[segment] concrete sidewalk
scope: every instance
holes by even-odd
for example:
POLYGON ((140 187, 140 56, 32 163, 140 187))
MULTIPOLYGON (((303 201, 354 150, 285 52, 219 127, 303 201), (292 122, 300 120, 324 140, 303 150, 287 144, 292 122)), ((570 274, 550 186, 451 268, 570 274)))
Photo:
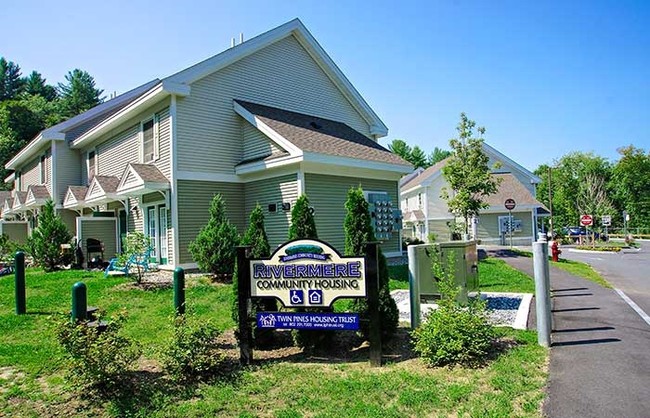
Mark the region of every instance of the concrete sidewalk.
MULTIPOLYGON (((551 280, 553 311, 553 326, 547 395, 543 408, 545 415, 553 418, 566 417, 650 417, 650 327, 615 292, 551 266, 551 280)), ((533 277, 533 259, 514 255, 506 250, 491 254, 533 277)))

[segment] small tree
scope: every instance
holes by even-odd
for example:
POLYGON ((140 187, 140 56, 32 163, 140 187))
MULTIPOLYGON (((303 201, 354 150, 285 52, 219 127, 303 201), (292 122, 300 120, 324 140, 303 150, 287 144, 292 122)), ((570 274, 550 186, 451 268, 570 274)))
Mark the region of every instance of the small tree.
MULTIPOLYGON (((241 245, 251 245, 251 256, 254 258, 268 258, 271 253, 267 235, 265 231, 263 208, 258 203, 250 214, 248 228, 241 240, 241 245)), ((257 329, 254 323, 253 329, 254 340, 257 348, 267 348, 272 342, 274 332, 270 329, 257 329)), ((252 309, 254 316, 257 312, 270 311, 277 311, 278 308, 276 299, 261 299, 257 298, 253 300, 252 309)), ((235 274, 233 278, 233 290, 234 296, 232 310, 232 317, 237 324, 239 316, 237 268, 235 266, 235 274)))
MULTIPOLYGON (((148 250, 151 246, 151 238, 140 231, 134 231, 132 232, 128 232, 125 239, 125 249, 122 255, 123 262, 133 257, 143 257, 148 254, 148 250)), ((138 284, 142 282, 144 271, 143 265, 140 263, 136 263, 137 271, 136 281, 138 284)))
MULTIPOLYGON (((452 154, 442 172, 449 185, 450 190, 443 188, 441 197, 446 200, 451 213, 464 219, 465 234, 469 232, 469 218, 478 215, 480 210, 489 207, 483 198, 497 192, 499 181, 491 175, 489 164, 489 158, 482 150, 483 139, 474 137, 475 122, 468 119, 465 113, 461 113, 461 119, 457 127, 459 138, 450 140, 450 146, 452 150, 452 154)), ((477 130, 479 135, 483 135, 486 129, 480 126, 477 130)))
MULTIPOLYGON (((313 209, 309 206, 309 198, 305 195, 301 195, 295 203, 291 213, 291 222, 289 230, 288 239, 290 240, 302 238, 309 239, 318 239, 313 209)), ((300 329, 292 332, 293 337, 295 344, 302 348, 312 349, 325 347, 331 340, 331 333, 327 332, 300 329)), ((310 308, 308 312, 331 312, 331 309, 323 308, 324 309, 310 308)), ((306 312, 306 308, 298 308, 298 312, 306 312)))
POLYGON ((55 212, 53 202, 49 199, 42 208, 38 218, 38 226, 33 230, 28 244, 35 262, 42 267, 47 272, 54 271, 61 264, 65 257, 61 250, 61 244, 70 244, 72 238, 66 226, 61 219, 55 212))
POLYGON ((189 250, 200 269, 209 272, 216 278, 226 279, 232 276, 235 265, 236 247, 239 240, 238 234, 236 228, 230 222, 227 217, 225 204, 220 194, 214 196, 209 209, 210 217, 207 224, 201 230, 194 241, 189 246, 189 250))
POLYGON ((313 211, 309 205, 309 198, 305 195, 301 195, 295 203, 291 213, 291 222, 288 235, 289 240, 301 238, 312 239, 317 239, 317 231, 313 211))
MULTIPOLYGON (((363 194, 363 190, 359 187, 349 189, 345 203, 346 215, 344 222, 345 238, 345 256, 363 256, 365 252, 365 243, 376 240, 371 225, 370 214, 368 208, 368 204, 363 194)), ((389 274, 387 261, 380 248, 379 250, 379 307, 382 326, 382 338, 387 340, 393 336, 398 326, 399 310, 389 291, 389 274)), ((368 306, 365 299, 356 299, 353 305, 355 310, 359 313, 361 318, 369 318, 368 306)), ((369 329, 368 325, 362 325, 364 336, 368 336, 369 329)))

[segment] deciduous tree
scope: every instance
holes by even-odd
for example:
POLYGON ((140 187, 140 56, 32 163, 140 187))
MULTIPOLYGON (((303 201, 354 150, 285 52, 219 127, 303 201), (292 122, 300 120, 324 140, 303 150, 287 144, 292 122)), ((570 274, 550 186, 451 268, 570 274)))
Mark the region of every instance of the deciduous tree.
MULTIPOLYGON (((469 219, 473 216, 478 215, 479 211, 489 206, 485 201, 485 197, 497 192, 499 183, 490 173, 489 158, 482 150, 483 139, 475 137, 475 129, 476 123, 468 118, 465 113, 461 113, 460 121, 457 127, 459 137, 450 140, 450 146, 452 150, 452 154, 446 165, 442 170, 443 174, 449 185, 442 190, 441 197, 446 200, 450 211, 456 216, 464 219, 465 233, 469 231, 469 219)), ((484 134, 486 128, 480 127, 476 130, 479 135, 484 134)))

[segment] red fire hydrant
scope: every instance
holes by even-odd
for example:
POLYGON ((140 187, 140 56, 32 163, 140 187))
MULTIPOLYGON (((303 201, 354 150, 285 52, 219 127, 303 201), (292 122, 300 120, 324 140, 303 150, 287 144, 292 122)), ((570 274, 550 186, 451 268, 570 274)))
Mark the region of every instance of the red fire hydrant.
POLYGON ((559 261, 559 256, 562 252, 563 251, 559 250, 559 246, 557 241, 553 241, 551 245, 552 261, 557 262, 559 261))

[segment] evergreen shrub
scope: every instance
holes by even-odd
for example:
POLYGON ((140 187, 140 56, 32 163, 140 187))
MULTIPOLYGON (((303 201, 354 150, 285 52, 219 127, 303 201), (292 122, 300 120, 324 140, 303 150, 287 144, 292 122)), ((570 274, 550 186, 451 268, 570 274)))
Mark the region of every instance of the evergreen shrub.
POLYGON ((457 364, 472 365, 479 364, 488 353, 496 336, 494 328, 488 321, 485 302, 477 298, 471 299, 466 307, 462 305, 457 300, 460 290, 454 279, 454 261, 452 256, 446 260, 446 268, 442 267, 437 257, 433 257, 433 275, 438 279, 437 284, 442 298, 438 301, 438 308, 430 312, 420 326, 412 334, 414 349, 429 366, 453 365, 457 364))
POLYGON ((231 224, 226 214, 226 208, 225 203, 220 194, 216 194, 212 201, 209 210, 210 217, 207 224, 202 228, 194 241, 189 244, 189 251, 201 270, 211 273, 215 279, 230 280, 234 271, 236 254, 236 247, 239 241, 238 233, 235 226, 231 224))
POLYGON ((71 244, 72 237, 66 226, 61 219, 55 212, 53 201, 48 200, 42 208, 38 216, 38 224, 29 238, 27 246, 36 264, 40 266, 47 272, 53 271, 62 264, 69 264, 72 262, 71 254, 62 252, 61 244, 71 244))

